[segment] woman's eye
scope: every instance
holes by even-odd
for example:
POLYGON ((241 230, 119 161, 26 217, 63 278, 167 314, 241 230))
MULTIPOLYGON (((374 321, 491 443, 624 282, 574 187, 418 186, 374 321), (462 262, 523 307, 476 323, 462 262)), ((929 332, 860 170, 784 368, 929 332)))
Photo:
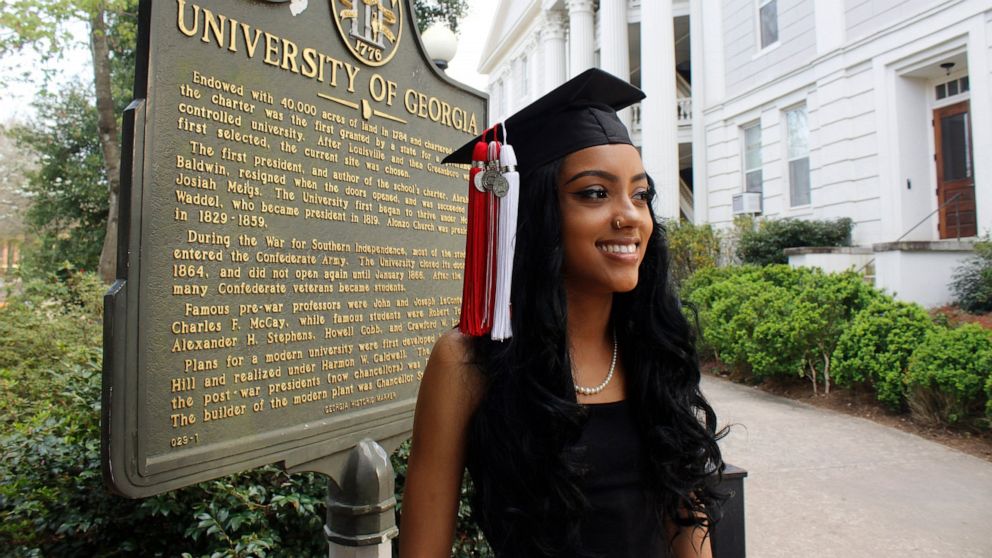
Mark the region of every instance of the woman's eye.
POLYGON ((636 191, 633 197, 637 201, 650 202, 654 195, 653 191, 646 189, 642 190, 636 191))
POLYGON ((580 198, 587 199, 605 199, 607 196, 607 192, 604 188, 598 187, 593 187, 577 192, 577 194, 580 198))

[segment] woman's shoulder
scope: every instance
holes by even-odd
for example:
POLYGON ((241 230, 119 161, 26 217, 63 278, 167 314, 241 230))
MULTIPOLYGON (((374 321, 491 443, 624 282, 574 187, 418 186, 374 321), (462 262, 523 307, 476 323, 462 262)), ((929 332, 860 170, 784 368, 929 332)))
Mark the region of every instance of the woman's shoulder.
POLYGON ((456 328, 444 332, 434 343, 430 358, 432 362, 449 366, 469 366, 471 363, 471 348, 472 338, 465 335, 456 328))
POLYGON ((441 335, 435 342, 422 381, 421 388, 440 392, 466 402, 474 409, 484 391, 484 378, 473 360, 472 345, 472 338, 463 334, 458 329, 452 329, 441 335))

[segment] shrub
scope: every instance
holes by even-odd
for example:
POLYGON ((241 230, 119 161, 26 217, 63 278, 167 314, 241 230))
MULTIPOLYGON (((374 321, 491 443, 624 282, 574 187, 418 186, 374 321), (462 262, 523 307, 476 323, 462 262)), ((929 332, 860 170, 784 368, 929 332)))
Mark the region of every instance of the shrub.
POLYGON ((983 239, 976 243, 974 247, 974 254, 968 258, 958 267, 954 271, 950 287, 956 304, 966 311, 974 313, 982 313, 992 311, 992 241, 987 234, 983 239))
POLYGON ((13 556, 100 556, 121 554, 147 556, 256 556, 285 557, 326 555, 327 545, 320 535, 327 483, 313 474, 289 476, 274 467, 266 467, 141 500, 131 500, 109 494, 103 486, 100 465, 99 407, 101 374, 97 366, 70 368, 57 375, 64 379, 58 405, 39 405, 33 415, 16 420, 9 433, 0 438, 3 455, 0 471, 0 538, 13 556))
POLYGON ((880 296, 855 315, 849 326, 842 332, 833 356, 834 374, 837 384, 848 387, 857 384, 867 384, 875 391, 877 399, 895 410, 905 405, 905 385, 906 371, 911 354, 935 328, 927 313, 918 305, 895 301, 888 297, 880 296))
POLYGON ((737 243, 737 255, 742 262, 759 265, 767 265, 777 263, 787 263, 788 259, 783 253, 784 248, 807 246, 849 246, 851 242, 851 232, 854 224, 848 217, 830 221, 787 219, 768 219, 760 221, 756 228, 747 221, 740 221, 739 226, 745 227, 739 233, 739 239, 737 243))
POLYGON ((794 269, 783 264, 760 268, 747 266, 724 271, 707 271, 687 282, 688 306, 699 309, 701 334, 700 352, 713 354, 742 371, 759 377, 784 374, 804 376, 810 380, 816 392, 819 380, 829 392, 831 379, 831 361, 835 346, 845 326, 855 314, 880 295, 853 273, 829 275, 814 269, 794 269))
POLYGON ((739 275, 712 286, 699 293, 701 298, 713 298, 712 305, 702 315, 704 338, 716 357, 739 370, 754 374, 760 377, 776 373, 776 363, 771 363, 761 358, 766 348, 760 346, 761 340, 755 331, 767 322, 782 320, 791 301, 788 291, 762 281, 755 281, 746 275, 739 275))
POLYGON ((954 424, 980 415, 985 405, 983 389, 987 384, 992 364, 992 341, 987 330, 972 324, 967 324, 955 329, 936 328, 916 349, 911 356, 907 372, 907 403, 914 416, 928 423, 954 424))
POLYGON ((673 220, 664 224, 670 257, 670 274, 674 285, 678 286, 695 273, 704 269, 713 268, 718 264, 720 257, 720 237, 710 224, 696 225, 686 221, 677 221, 673 220))
POLYGON ((827 274, 818 269, 814 269, 801 276, 798 286, 798 301, 790 317, 795 323, 791 327, 796 331, 798 348, 801 352, 805 366, 805 376, 812 381, 815 394, 817 379, 822 380, 825 392, 829 394, 832 378, 832 358, 842 333, 846 330, 854 316, 880 297, 880 293, 865 283, 857 273, 847 272, 836 274, 827 274))
POLYGON ((734 286, 730 284, 724 284, 730 279, 736 277, 742 277, 749 273, 758 274, 758 268, 729 266, 708 268, 699 271, 689 278, 681 287, 683 310, 691 324, 695 324, 697 331, 697 349, 703 358, 716 357, 716 350, 708 340, 711 334, 709 313, 714 303, 732 294, 734 286))
POLYGON ((706 288, 716 283, 724 281, 733 276, 740 275, 749 272, 757 273, 758 268, 754 266, 726 266, 724 267, 710 267, 702 269, 693 274, 681 283, 679 290, 680 294, 684 301, 691 300, 696 292, 706 288))
POLYGON ((67 266, 57 274, 24 280, 22 293, 11 296, 4 307, 0 307, 0 424, 8 423, 16 417, 25 416, 36 410, 43 403, 61 406, 67 393, 65 383, 71 379, 65 371, 80 367, 87 368, 100 367, 102 336, 102 295, 105 287, 94 274, 79 273, 67 266))
POLYGON ((992 419, 992 375, 991 373, 986 383, 985 390, 987 400, 986 409, 986 414, 988 418, 992 419))

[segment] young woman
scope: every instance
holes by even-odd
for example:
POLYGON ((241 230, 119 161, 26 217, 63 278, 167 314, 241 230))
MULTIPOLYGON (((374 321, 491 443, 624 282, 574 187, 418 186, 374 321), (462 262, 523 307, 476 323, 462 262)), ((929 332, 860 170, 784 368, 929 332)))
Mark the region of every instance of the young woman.
MULTIPOLYGON (((667 249, 650 205, 655 189, 615 112, 643 98, 641 91, 604 72, 590 69, 508 119, 505 124, 518 155, 521 180, 512 291, 512 338, 500 341, 450 331, 436 342, 420 387, 402 516, 401 547, 402 558, 445 557, 450 553, 463 471, 467 466, 475 486, 474 514, 498 556, 710 557, 707 531, 718 512, 719 497, 713 489, 723 465, 716 439, 714 412, 699 391, 699 373, 692 335, 668 280, 667 249)), ((449 162, 468 162, 465 148, 448 157, 449 162)))

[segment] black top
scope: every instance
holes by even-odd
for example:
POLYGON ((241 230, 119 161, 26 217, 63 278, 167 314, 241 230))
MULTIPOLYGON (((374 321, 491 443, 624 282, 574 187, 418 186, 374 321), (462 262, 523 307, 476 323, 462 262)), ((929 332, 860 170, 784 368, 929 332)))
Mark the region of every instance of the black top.
MULTIPOLYGON (((555 556, 570 557, 580 555, 600 558, 664 558, 668 555, 661 522, 657 518, 649 501, 643 473, 643 450, 632 411, 626 400, 612 403, 586 405, 587 416, 581 435, 569 452, 578 461, 583 472, 579 484, 589 505, 580 523, 581 552, 576 549, 559 549, 555 556)), ((487 529, 482 516, 478 518, 496 555, 501 558, 528 558, 545 555, 524 540, 509 534, 487 529)), ((512 501, 499 504, 513 508, 512 501)), ((471 458, 468 466, 473 470, 471 458)), ((542 526, 557 529, 561 527, 542 526)))
POLYGON ((577 445, 585 447, 585 461, 589 468, 582 484, 591 507, 582 523, 583 543, 586 549, 605 558, 660 558, 667 555, 662 526, 656 518, 649 501, 642 471, 642 443, 638 436, 633 413, 625 400, 612 403, 588 405, 588 420, 577 445))

